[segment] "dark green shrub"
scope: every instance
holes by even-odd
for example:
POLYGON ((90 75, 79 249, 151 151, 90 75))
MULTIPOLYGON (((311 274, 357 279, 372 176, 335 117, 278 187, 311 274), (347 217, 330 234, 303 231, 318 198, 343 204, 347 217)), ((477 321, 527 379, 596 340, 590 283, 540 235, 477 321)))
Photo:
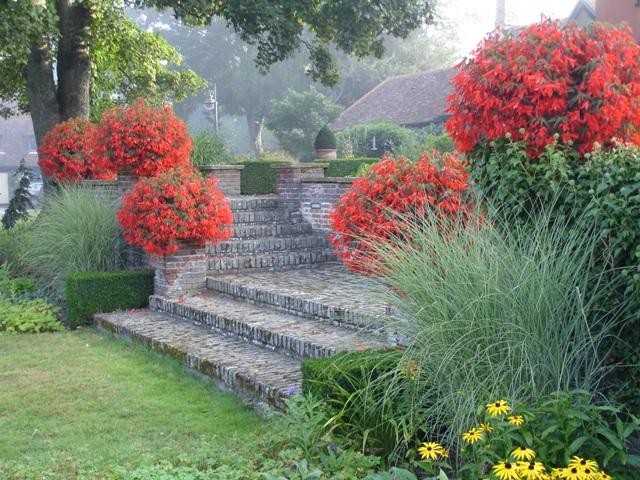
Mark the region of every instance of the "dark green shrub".
POLYGON ((377 163, 380 159, 376 158, 339 158, 341 159, 321 160, 317 160, 317 162, 324 163, 328 163, 329 165, 325 170, 325 177, 354 177, 361 165, 377 163))
POLYGON ((26 239, 33 225, 32 221, 23 222, 21 221, 14 225, 14 227, 9 230, 0 227, 0 266, 5 265, 9 268, 12 276, 23 276, 28 275, 29 270, 24 261, 26 239))
POLYGON ((72 329, 91 322, 91 316, 96 313, 110 312, 135 308, 142 308, 148 306, 148 297, 153 294, 154 271, 113 271, 111 272, 94 272, 69 275, 66 282, 69 325, 72 329))
POLYGON ((409 144, 415 141, 415 135, 412 130, 399 126, 389 122, 378 122, 376 123, 359 125, 343 131, 337 134, 337 141, 338 157, 343 158, 380 158, 386 150, 401 151, 404 145, 409 144), (374 147, 374 136, 375 138, 375 150, 374 147))
POLYGON ((245 166, 241 173, 241 194, 246 195, 250 195, 271 194, 276 192, 276 177, 275 172, 271 167, 271 163, 287 163, 289 160, 274 158, 266 154, 265 156, 258 159, 250 160, 243 160, 237 161, 234 163, 245 166))
POLYGON ((316 150, 323 149, 336 149, 336 138, 332 130, 326 125, 319 130, 316 137, 314 145, 316 150))
POLYGON ((15 302, 10 299, 0 300, 0 334, 34 333, 60 331, 65 330, 56 317, 59 309, 42 299, 15 302))
POLYGON ((640 409, 640 286, 640 148, 617 146, 610 150, 599 150, 580 156, 569 146, 549 145, 535 161, 528 159, 527 145, 522 142, 512 142, 507 139, 493 143, 482 152, 482 157, 470 159, 470 175, 486 205, 507 217, 510 224, 526 225, 534 212, 542 207, 552 208, 553 217, 569 224, 576 221, 575 214, 580 213, 594 223, 602 260, 595 265, 596 270, 607 272, 609 284, 615 286, 599 309, 604 312, 618 312, 623 308, 623 317, 627 319, 616 343, 611 358, 623 362, 625 366, 616 368, 611 378, 614 385, 625 390, 616 397, 640 409))

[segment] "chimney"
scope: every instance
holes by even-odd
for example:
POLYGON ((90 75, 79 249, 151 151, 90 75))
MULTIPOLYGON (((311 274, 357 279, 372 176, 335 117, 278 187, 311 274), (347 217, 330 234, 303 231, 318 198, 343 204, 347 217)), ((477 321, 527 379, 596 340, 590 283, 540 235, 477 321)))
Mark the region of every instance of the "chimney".
POLYGON ((496 7, 495 26, 496 28, 501 27, 499 28, 504 28, 506 23, 506 0, 496 0, 496 7))

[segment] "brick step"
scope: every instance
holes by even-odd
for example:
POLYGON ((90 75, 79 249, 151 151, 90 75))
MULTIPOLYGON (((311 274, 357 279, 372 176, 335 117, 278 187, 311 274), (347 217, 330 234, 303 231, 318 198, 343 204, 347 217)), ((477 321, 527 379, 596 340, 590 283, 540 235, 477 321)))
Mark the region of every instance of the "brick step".
POLYGON ((221 335, 207 326, 196 325, 165 313, 146 310, 135 310, 135 312, 119 312, 104 314, 98 314, 94 316, 98 328, 140 343, 160 354, 178 359, 190 368, 213 379, 218 384, 250 398, 257 399, 277 408, 283 408, 283 399, 289 396, 292 388, 300 389, 301 381, 300 360, 258 347, 233 337, 221 335))
POLYGON ((231 197, 227 197, 227 199, 231 208, 234 213, 242 211, 249 211, 271 209, 276 209, 280 208, 280 204, 278 201, 277 196, 251 196, 231 197))
POLYGON ((177 299, 153 295, 150 299, 149 308, 186 319, 197 324, 206 325, 224 335, 233 336, 248 343, 296 358, 309 358, 330 356, 343 351, 355 351, 361 344, 365 349, 380 348, 387 346, 381 337, 355 330, 350 330, 337 326, 281 312, 265 307, 215 295, 205 295, 188 297, 177 299))
POLYGON ((223 256, 234 255, 238 256, 261 254, 303 249, 331 248, 326 234, 309 234, 307 235, 280 237, 269 237, 250 239, 240 239, 223 241, 215 245, 207 244, 207 255, 223 256))
POLYGON ((267 223, 267 224, 276 223, 290 223, 291 213, 288 209, 279 209, 259 210, 241 210, 233 212, 233 225, 247 225, 267 223))
POLYGON ((372 286, 361 283, 366 281, 361 276, 347 274, 340 264, 327 263, 318 268, 283 271, 262 272, 220 275, 207 277, 207 289, 213 293, 235 299, 240 299, 256 305, 263 306, 294 315, 333 323, 351 328, 366 328, 375 330, 380 318, 387 315, 387 305, 380 301, 379 292, 372 286))
POLYGON ((255 255, 213 257, 208 260, 208 275, 217 275, 227 273, 237 273, 255 270, 267 271, 274 270, 283 270, 306 267, 312 266, 316 264, 335 261, 336 259, 332 249, 328 248, 309 249, 293 250, 255 255))
POLYGON ((314 233, 311 224, 307 223, 280 222, 276 224, 256 224, 232 225, 232 239, 246 239, 253 238, 276 237, 298 235, 304 235, 314 233))

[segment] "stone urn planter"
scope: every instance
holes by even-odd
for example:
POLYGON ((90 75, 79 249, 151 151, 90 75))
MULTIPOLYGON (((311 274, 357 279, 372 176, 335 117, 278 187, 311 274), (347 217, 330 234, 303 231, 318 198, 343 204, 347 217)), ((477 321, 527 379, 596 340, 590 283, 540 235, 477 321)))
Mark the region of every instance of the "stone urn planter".
POLYGON ((326 124, 320 130, 317 135, 315 140, 316 158, 319 159, 335 159, 337 156, 336 143, 336 139, 334 134, 326 124))

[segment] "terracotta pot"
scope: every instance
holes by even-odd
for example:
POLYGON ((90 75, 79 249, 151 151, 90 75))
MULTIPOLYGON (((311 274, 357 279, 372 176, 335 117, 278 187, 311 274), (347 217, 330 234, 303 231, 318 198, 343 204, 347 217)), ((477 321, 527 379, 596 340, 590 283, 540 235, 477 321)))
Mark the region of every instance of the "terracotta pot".
POLYGON ((320 149, 316 150, 316 158, 319 159, 336 159, 337 157, 337 150, 335 149, 320 149))

